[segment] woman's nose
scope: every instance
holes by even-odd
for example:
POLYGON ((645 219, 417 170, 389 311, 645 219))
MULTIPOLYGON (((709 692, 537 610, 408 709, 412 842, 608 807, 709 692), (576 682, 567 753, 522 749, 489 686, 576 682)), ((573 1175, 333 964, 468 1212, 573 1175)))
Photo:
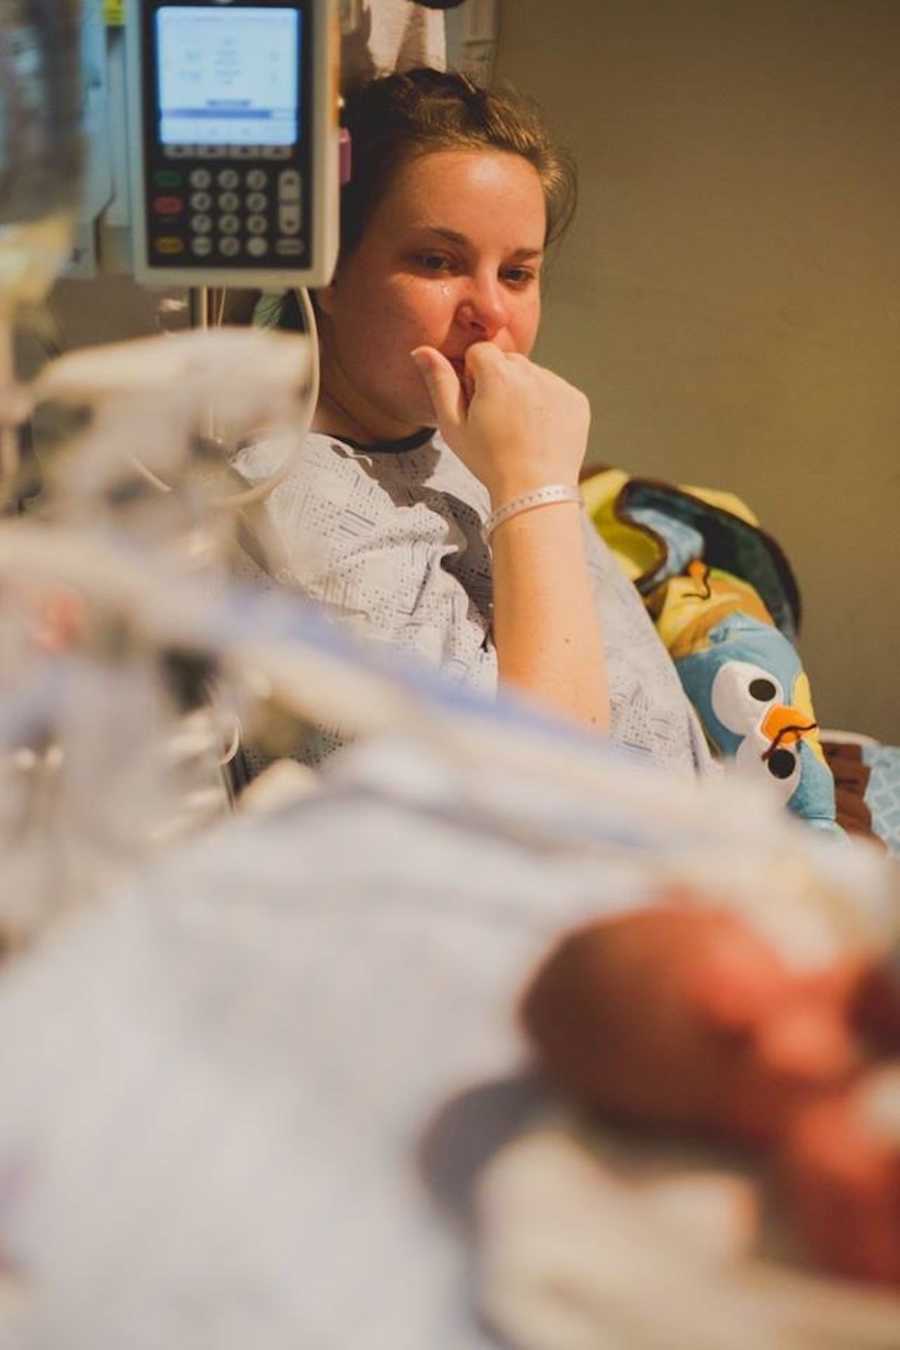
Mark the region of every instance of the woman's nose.
POLYGON ((485 340, 491 340, 508 324, 509 318, 507 299, 497 278, 476 278, 472 281, 459 306, 458 319, 463 326, 485 340))

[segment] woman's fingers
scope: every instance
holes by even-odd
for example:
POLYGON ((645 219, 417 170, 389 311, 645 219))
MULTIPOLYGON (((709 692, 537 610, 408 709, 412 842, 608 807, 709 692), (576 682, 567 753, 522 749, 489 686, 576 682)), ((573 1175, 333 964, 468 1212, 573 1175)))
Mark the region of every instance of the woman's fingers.
POLYGON ((500 369, 506 365, 509 360, 509 355, 503 352, 495 344, 485 341, 472 344, 466 351, 466 370, 474 379, 476 383, 492 372, 500 369))
POLYGON ((521 354, 505 352, 491 342, 481 341, 467 347, 464 363, 449 360, 433 346, 419 346, 410 353, 426 386, 438 426, 446 442, 488 490, 493 500, 506 499, 546 483, 575 483, 585 453, 590 416, 589 405, 584 395, 550 372, 534 364, 521 354))
POLYGON ((430 347, 420 347, 411 352, 411 357, 420 373, 430 396, 440 431, 448 443, 452 444, 453 433, 465 424, 465 401, 460 382, 452 365, 439 351, 430 347))

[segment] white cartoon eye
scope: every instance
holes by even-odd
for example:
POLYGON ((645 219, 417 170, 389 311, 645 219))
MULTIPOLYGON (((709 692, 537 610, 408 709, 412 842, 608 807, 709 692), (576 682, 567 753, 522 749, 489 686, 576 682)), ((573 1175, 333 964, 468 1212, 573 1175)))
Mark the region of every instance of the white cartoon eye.
POLYGON ((731 661, 722 666, 715 676, 711 691, 711 701, 713 712, 723 726, 737 734, 746 735, 759 724, 770 706, 784 701, 781 684, 768 672, 749 662, 731 661))
POLYGON ((802 770, 799 742, 778 746, 773 750, 769 749, 765 740, 755 735, 748 735, 740 744, 735 755, 735 760, 742 770, 758 780, 763 779, 784 805, 790 800, 796 788, 802 770))

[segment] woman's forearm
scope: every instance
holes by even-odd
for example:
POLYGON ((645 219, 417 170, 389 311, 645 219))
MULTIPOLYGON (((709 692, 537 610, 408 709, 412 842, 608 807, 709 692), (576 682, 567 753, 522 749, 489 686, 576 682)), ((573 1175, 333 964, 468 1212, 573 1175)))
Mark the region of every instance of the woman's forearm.
MULTIPOLYGON (((495 644, 501 681, 515 685, 553 709, 597 730, 608 730, 610 718, 605 652, 590 583, 578 500, 543 505, 503 519, 492 531, 495 644)), ((505 352, 488 340, 466 347, 464 389, 452 364, 435 348, 418 348, 413 355, 430 395, 440 429, 449 446, 487 489, 493 514, 518 501, 521 496, 548 487, 575 488, 585 453, 590 422, 590 404, 580 391, 518 353, 505 352)))
POLYGON ((524 512, 500 524, 492 534, 494 601, 494 638, 501 682, 515 686, 555 710, 603 732, 609 728, 610 713, 605 656, 600 624, 590 586, 579 505, 566 501, 524 512))

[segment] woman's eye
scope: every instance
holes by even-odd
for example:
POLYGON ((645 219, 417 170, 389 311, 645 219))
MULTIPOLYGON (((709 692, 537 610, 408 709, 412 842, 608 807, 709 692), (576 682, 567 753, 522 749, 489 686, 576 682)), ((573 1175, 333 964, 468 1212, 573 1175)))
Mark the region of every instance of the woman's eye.
POLYGON ((518 267, 507 269, 503 275, 505 280, 510 284, 514 286, 521 287, 525 286, 535 279, 535 274, 531 269, 518 267))
POLYGON ((425 270, 431 272, 439 272, 452 270, 453 264, 453 260, 443 255, 425 253, 416 255, 415 262, 425 270))

